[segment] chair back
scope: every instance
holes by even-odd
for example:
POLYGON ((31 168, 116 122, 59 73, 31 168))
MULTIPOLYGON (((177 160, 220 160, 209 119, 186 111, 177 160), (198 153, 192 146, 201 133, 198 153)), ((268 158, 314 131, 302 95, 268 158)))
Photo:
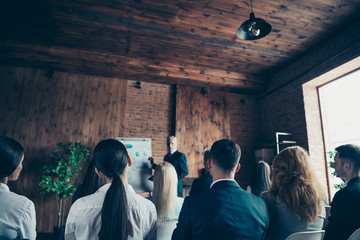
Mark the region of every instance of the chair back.
POLYGON ((348 239, 349 240, 359 240, 360 238, 360 228, 358 229, 354 232, 352 234, 348 239))
POLYGON ((287 240, 321 240, 323 239, 325 232, 324 230, 321 230, 317 231, 312 231, 300 232, 292 234, 285 239, 287 240))
POLYGON ((178 220, 171 220, 159 221, 158 219, 157 226, 157 240, 170 240, 173 232, 176 227, 178 220))

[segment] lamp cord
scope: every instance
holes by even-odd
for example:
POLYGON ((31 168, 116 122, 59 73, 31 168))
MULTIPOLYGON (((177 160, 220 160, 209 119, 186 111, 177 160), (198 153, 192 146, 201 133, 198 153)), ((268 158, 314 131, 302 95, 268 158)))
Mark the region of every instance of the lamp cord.
POLYGON ((251 1, 251 12, 253 12, 253 9, 252 0, 251 1))

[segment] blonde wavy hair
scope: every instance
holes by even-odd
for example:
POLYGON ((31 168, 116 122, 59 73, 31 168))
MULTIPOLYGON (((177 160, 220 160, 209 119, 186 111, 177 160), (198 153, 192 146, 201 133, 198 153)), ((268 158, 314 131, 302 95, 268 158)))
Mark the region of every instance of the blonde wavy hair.
POLYGON ((157 215, 159 220, 170 219, 174 217, 177 194, 177 187, 178 181, 177 174, 173 165, 169 163, 164 161, 164 162, 158 165, 155 170, 153 182, 154 185, 153 190, 153 202, 155 206, 157 211, 157 215))
POLYGON ((307 224, 311 224, 318 216, 322 210, 323 202, 325 198, 325 194, 315 174, 310 165, 310 161, 309 156, 305 149, 299 146, 294 146, 283 149, 275 158, 272 165, 273 171, 272 183, 270 189, 270 196, 274 199, 278 196, 282 202, 284 204, 301 220, 306 222, 307 224))

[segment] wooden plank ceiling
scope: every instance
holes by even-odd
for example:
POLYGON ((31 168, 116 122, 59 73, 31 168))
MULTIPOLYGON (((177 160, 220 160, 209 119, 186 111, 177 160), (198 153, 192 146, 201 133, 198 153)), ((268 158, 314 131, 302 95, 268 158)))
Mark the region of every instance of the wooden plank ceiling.
POLYGON ((256 17, 265 19, 272 25, 273 31, 265 38, 254 41, 244 41, 236 37, 236 32, 241 23, 249 18, 250 8, 250 1, 240 0, 74 0, 12 0, 0 2, 0 64, 13 65, 127 79, 160 83, 216 87, 232 91, 258 93, 266 88, 269 76, 304 54, 310 49, 319 44, 358 18, 360 7, 360 0, 253 0, 253 10, 256 17))

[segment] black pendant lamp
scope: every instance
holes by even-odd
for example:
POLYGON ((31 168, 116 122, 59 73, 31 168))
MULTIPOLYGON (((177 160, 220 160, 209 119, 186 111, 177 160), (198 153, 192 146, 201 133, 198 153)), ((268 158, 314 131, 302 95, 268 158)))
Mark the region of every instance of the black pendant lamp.
POLYGON ((264 37, 269 34, 272 28, 270 24, 268 23, 263 19, 259 18, 255 18, 255 14, 253 13, 252 0, 251 1, 251 8, 250 19, 241 24, 241 25, 237 31, 237 35, 240 39, 247 40, 255 40, 264 37))

